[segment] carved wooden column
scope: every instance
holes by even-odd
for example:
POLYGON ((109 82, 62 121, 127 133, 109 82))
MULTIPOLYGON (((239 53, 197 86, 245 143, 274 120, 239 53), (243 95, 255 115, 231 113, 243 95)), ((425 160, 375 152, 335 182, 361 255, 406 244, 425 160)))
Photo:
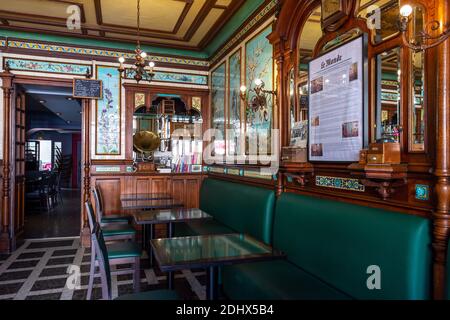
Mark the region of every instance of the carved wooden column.
POLYGON ((10 252, 11 248, 10 220, 11 214, 11 147, 12 143, 11 112, 12 106, 11 101, 11 97, 13 90, 13 81, 14 75, 9 72, 9 69, 4 72, 0 73, 0 77, 2 78, 3 102, 4 113, 3 118, 4 125, 3 132, 3 166, 2 170, 3 174, 3 194, 2 192, 3 202, 1 217, 0 244, 0 253, 5 252, 10 252))
MULTIPOLYGON (((446 274, 445 269, 447 245, 449 237, 450 227, 450 123, 450 38, 442 44, 437 48, 438 66, 438 81, 436 90, 433 94, 437 94, 436 135, 436 165, 435 169, 436 183, 435 187, 436 195, 436 204, 433 216, 434 220, 433 237, 434 261, 433 276, 434 274, 434 299, 442 299, 444 296, 446 274)), ((441 24, 445 26, 449 21, 450 11, 449 0, 435 2, 437 5, 437 17, 441 24)))
POLYGON ((91 100, 87 99, 82 99, 83 117, 83 126, 84 131, 83 140, 83 183, 82 204, 81 227, 81 240, 82 246, 86 247, 90 247, 90 231, 88 223, 87 212, 86 212, 84 203, 90 198, 90 191, 91 187, 90 178, 90 136, 91 126, 90 120, 91 100))

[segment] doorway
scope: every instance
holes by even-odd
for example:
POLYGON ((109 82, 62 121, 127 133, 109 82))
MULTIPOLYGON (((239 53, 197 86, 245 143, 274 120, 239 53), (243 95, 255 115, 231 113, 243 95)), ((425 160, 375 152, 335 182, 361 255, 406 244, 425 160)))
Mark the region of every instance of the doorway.
POLYGON ((20 189, 15 192, 16 215, 21 214, 16 211, 23 210, 23 222, 22 239, 37 239, 80 236, 81 173, 81 150, 82 110, 81 101, 72 98, 72 88, 33 84, 17 85, 16 111, 22 113, 21 117, 16 116, 16 169, 15 173, 16 187, 20 189), (23 191, 17 185, 17 181, 23 181, 23 191), (23 208, 21 208, 21 198, 23 198, 23 208), (19 129, 23 130, 23 134, 19 134, 19 129))

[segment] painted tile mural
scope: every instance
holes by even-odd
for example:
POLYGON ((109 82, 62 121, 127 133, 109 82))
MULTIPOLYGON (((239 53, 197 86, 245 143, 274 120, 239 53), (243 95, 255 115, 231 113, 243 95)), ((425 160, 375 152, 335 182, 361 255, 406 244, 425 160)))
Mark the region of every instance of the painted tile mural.
POLYGON ((37 72, 56 73, 78 75, 86 75, 87 70, 91 70, 91 66, 66 63, 50 62, 44 61, 20 59, 7 58, 4 63, 8 63, 11 70, 32 71, 37 72))
MULTIPOLYGON (((272 32, 272 26, 269 26, 246 44, 246 84, 247 88, 254 88, 254 83, 255 79, 261 79, 265 84, 265 90, 273 90, 273 50, 272 46, 266 37, 272 32)), ((272 124, 273 106, 273 99, 272 95, 267 95, 267 102, 265 106, 258 106, 254 92, 250 91, 248 95, 249 105, 246 109, 246 123, 247 139, 257 136, 262 137, 267 137, 269 143, 260 145, 258 140, 258 150, 267 150, 270 154, 270 140, 272 124)), ((253 155, 255 150, 250 150, 248 141, 245 153, 253 155)))
POLYGON ((97 66, 97 79, 103 81, 103 99, 97 101, 96 116, 96 155, 120 155, 121 133, 121 109, 120 105, 121 93, 121 79, 119 71, 113 67, 105 67, 97 66))
POLYGON ((229 58, 229 95, 228 99, 229 103, 229 120, 230 126, 228 147, 228 154, 233 155, 241 154, 241 150, 239 141, 241 134, 241 100, 240 96, 241 78, 241 49, 229 58))
MULTIPOLYGON (((200 85, 208 85, 208 76, 204 75, 184 74, 178 73, 163 72, 157 71, 155 74, 153 81, 165 82, 176 83, 182 83, 200 85)), ((125 75, 126 79, 133 79, 135 72, 133 71, 127 71, 125 75)))
POLYGON ((217 130, 222 133, 222 139, 215 139, 214 147, 214 151, 216 155, 225 155, 225 143, 224 139, 225 129, 225 103, 226 95, 225 91, 226 85, 226 67, 225 62, 218 67, 211 73, 211 104, 212 128, 217 130))

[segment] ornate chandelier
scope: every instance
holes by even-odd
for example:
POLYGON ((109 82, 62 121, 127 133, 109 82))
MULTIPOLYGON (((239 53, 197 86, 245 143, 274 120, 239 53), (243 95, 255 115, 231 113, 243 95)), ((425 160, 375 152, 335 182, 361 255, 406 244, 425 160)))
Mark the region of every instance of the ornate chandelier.
POLYGON ((141 49, 140 38, 140 0, 137 0, 137 46, 135 50, 135 60, 133 68, 125 68, 124 64, 126 59, 122 55, 119 59, 120 65, 118 69, 121 74, 125 72, 129 74, 134 74, 133 78, 139 83, 142 79, 143 80, 151 82, 155 75, 154 70, 155 64, 152 60, 148 63, 149 69, 146 69, 147 65, 146 64, 147 53, 141 49))

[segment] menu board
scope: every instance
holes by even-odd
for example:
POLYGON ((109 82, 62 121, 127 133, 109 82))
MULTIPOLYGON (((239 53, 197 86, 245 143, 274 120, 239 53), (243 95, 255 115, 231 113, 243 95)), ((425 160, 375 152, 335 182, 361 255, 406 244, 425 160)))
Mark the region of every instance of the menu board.
POLYGON ((309 161, 355 162, 359 160, 359 153, 363 146, 365 138, 364 126, 366 122, 364 113, 367 107, 364 80, 366 71, 365 37, 361 36, 313 60, 309 64, 309 161))
POLYGON ((78 79, 73 79, 73 97, 76 98, 98 99, 102 99, 103 90, 102 89, 102 80, 78 79))

